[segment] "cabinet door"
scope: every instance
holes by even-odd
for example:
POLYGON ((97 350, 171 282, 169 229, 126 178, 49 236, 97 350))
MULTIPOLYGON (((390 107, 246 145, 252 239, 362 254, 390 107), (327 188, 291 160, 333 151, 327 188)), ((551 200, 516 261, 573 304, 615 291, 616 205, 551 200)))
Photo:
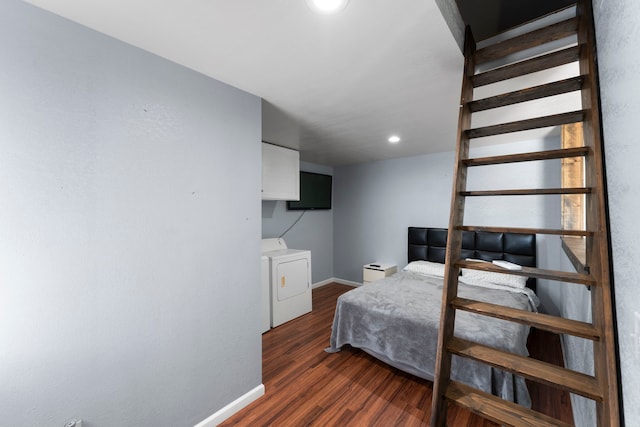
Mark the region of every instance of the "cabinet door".
POLYGON ((262 200, 299 200, 299 152, 294 150, 277 146, 270 144, 262 143, 262 200))

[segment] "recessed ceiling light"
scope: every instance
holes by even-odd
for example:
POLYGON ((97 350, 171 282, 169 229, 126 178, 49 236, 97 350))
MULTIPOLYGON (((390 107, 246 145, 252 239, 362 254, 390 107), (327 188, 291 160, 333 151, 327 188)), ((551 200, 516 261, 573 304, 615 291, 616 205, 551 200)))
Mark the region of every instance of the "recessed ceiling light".
POLYGON ((396 135, 394 135, 388 138, 389 143, 396 144, 400 142, 400 137, 396 135))
POLYGON ((322 14, 329 14, 336 13, 344 9, 348 5, 349 0, 306 0, 308 5, 314 12, 322 14))

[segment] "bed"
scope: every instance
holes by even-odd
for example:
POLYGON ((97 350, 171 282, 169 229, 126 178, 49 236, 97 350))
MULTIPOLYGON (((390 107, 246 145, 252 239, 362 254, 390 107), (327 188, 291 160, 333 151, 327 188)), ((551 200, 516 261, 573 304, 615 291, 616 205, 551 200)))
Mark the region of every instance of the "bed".
MULTIPOLYGON (((336 352, 346 345, 358 348, 398 369, 428 380, 433 380, 442 292, 447 229, 408 227, 408 264, 406 268, 387 278, 354 289, 338 297, 328 352, 336 352)), ((520 276, 491 273, 463 269, 459 282, 459 293, 461 297, 500 304, 522 309, 535 311, 538 304, 534 291, 536 280, 520 276)), ((536 244, 535 235, 481 232, 464 232, 462 258, 489 261, 499 259, 525 266, 536 266, 536 244)), ((490 345, 516 354, 527 355, 526 343, 529 330, 527 326, 466 312, 458 312, 456 316, 455 336, 490 345)), ((460 358, 454 355, 452 365, 452 378, 484 391, 528 407, 532 404, 524 378, 472 360, 460 358)))

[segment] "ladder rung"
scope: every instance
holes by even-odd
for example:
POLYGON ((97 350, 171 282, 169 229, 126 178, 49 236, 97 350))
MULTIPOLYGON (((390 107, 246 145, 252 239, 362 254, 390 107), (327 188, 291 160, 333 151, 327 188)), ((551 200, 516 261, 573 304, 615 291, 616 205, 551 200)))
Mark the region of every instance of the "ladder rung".
POLYGON ((474 87, 478 87, 521 76, 563 65, 573 62, 578 61, 580 53, 580 46, 574 46, 559 51, 547 54, 530 59, 505 66, 474 75, 472 78, 472 83, 474 87))
POLYGON ((565 427, 572 427, 572 424, 568 424, 559 420, 517 404, 504 400, 492 395, 455 381, 451 381, 445 391, 445 395, 448 400, 457 404, 498 424, 515 426, 530 427, 552 426, 565 427))
POLYGON ((461 161, 468 166, 480 166, 532 161, 558 159, 585 156, 589 155, 591 151, 589 147, 572 147, 574 148, 569 148, 526 153, 496 156, 480 158, 464 159, 461 161))
POLYGON ((524 131, 534 129, 556 126, 584 121, 585 111, 580 110, 571 112, 512 122, 484 127, 466 130, 467 138, 477 138, 508 133, 524 131))
POLYGON ((483 262, 459 260, 454 264, 461 268, 468 268, 476 270, 488 271, 500 273, 516 275, 543 279, 567 282, 581 284, 595 287, 596 283, 592 276, 584 274, 560 271, 556 270, 550 270, 524 266, 518 270, 510 270, 499 267, 491 263, 483 262))
POLYGON ((476 65, 484 63, 510 55, 514 53, 568 37, 575 34, 577 30, 578 22, 577 18, 573 18, 512 38, 478 50, 475 54, 475 61, 476 65))
POLYGON ((594 232, 585 230, 573 230, 551 229, 527 228, 505 227, 475 226, 459 226, 455 228, 462 231, 475 231, 494 232, 503 233, 526 234, 542 234, 551 235, 574 236, 593 236, 594 232))
POLYGON ((477 112, 506 106, 514 104, 557 95, 574 91, 581 90, 584 80, 584 76, 579 76, 571 78, 541 85, 495 96, 470 102, 468 105, 471 112, 477 112))
POLYGON ((457 297, 451 301, 451 305, 458 309, 505 320, 517 322, 558 334, 567 334, 595 341, 600 341, 600 334, 592 324, 524 310, 457 297))
POLYGON ((507 352, 480 344, 453 337, 447 345, 447 350, 459 356, 470 358, 539 382, 560 388, 596 401, 602 401, 603 395, 594 377, 562 367, 523 356, 507 352))
POLYGON ((537 189, 526 189, 504 190, 492 190, 470 191, 465 191, 458 193, 462 196, 503 196, 526 195, 552 195, 575 194, 588 194, 592 192, 591 188, 580 187, 582 188, 559 188, 537 189))

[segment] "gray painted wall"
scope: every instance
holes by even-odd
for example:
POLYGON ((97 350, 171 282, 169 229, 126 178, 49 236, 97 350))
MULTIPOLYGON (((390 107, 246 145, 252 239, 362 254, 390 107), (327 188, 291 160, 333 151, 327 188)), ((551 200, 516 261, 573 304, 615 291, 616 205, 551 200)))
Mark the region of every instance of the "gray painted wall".
POLYGON ((260 99, 16 0, 3 0, 0 7, 0 214, 0 424, 16 426, 62 426, 71 417, 83 418, 85 427, 138 426, 192 426, 261 383, 261 336, 259 330, 259 272, 260 234, 260 99))
POLYGON ((362 282, 362 265, 375 261, 396 263, 400 269, 406 264, 406 232, 409 225, 447 227, 451 182, 451 174, 453 162, 453 152, 338 167, 334 168, 334 272, 336 277, 357 282, 362 282))
POLYGON ((640 2, 633 0, 603 1, 594 1, 598 49, 605 150, 609 196, 610 219, 614 265, 615 296, 617 312, 625 422, 627 426, 640 426, 640 374, 638 367, 640 360, 640 343, 634 343, 634 315, 640 312, 640 272, 637 266, 640 259, 640 231, 637 218, 640 211, 640 189, 638 177, 638 161, 640 157, 640 148, 637 125, 640 111, 640 57, 637 52, 640 33, 640 2))
MULTIPOLYGON (((284 238, 289 248, 311 250, 312 275, 312 282, 317 283, 334 277, 333 258, 333 215, 334 209, 330 210, 306 211, 302 217, 286 234, 284 238)), ((287 211, 285 201, 262 201, 262 238, 278 237, 290 227, 300 216, 302 212, 298 211, 287 211)), ((332 167, 305 162, 301 162, 299 168, 303 171, 333 175, 332 167)))
MULTIPOLYGON (((454 156, 453 152, 339 167, 334 169, 334 269, 336 278, 362 282, 362 265, 375 261, 396 263, 400 269, 407 264, 407 226, 448 227, 454 156)), ((560 220, 560 199, 555 196, 495 198, 489 201, 467 200, 466 224, 544 227, 558 227, 560 220)), ((559 186, 559 164, 532 162, 518 166, 506 165, 472 169, 469 174, 469 189, 549 187, 559 186)), ((474 149, 471 154, 477 157, 519 151, 550 149, 559 147, 559 137, 552 136, 544 140, 528 141, 474 149)), ((540 237, 538 241, 539 266, 558 269, 560 247, 557 240, 540 237)), ((547 311, 558 311, 553 302, 553 288, 540 280, 538 292, 547 311)))
MULTIPOLYGON (((567 283, 559 287, 560 292, 556 299, 560 312, 563 317, 590 323, 592 319, 591 310, 591 294, 585 286, 567 283)), ((590 340, 563 334, 562 339, 563 353, 566 367, 570 369, 590 375, 594 375, 593 346, 590 340)), ((596 409, 594 401, 572 394, 571 399, 575 425, 581 427, 596 426, 596 409)), ((570 261, 563 252, 561 258, 561 266, 564 271, 575 271, 570 261)))

